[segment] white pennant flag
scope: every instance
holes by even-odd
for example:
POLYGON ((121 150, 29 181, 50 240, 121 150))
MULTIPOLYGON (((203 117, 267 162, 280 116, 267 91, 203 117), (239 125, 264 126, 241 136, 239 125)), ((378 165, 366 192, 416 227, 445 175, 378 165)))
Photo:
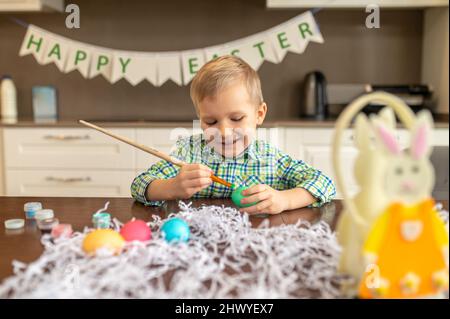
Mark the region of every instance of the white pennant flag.
POLYGON ((171 80, 180 86, 182 85, 181 62, 181 56, 179 52, 167 52, 165 53, 161 53, 157 54, 156 58, 157 64, 157 86, 160 86, 166 82, 166 81, 171 80))
POLYGON ((306 11, 303 15, 293 18, 293 23, 289 26, 291 34, 297 34, 297 37, 294 37, 294 43, 296 40, 297 44, 294 47, 298 48, 298 51, 292 51, 296 53, 302 54, 310 41, 321 43, 325 43, 319 29, 318 25, 317 25, 313 15, 310 11, 306 11))
POLYGON ((228 53, 238 56, 248 63, 253 69, 258 70, 259 68, 265 60, 269 61, 273 63, 277 63, 278 61, 276 54, 273 48, 270 40, 267 34, 263 33, 258 34, 254 35, 235 42, 232 44, 228 45, 228 53))
POLYGON ((68 57, 70 48, 68 43, 65 38, 58 36, 54 34, 50 34, 47 39, 47 43, 42 60, 42 64, 48 64, 52 62, 56 64, 56 65, 60 71, 64 72, 66 61, 68 57))
POLYGON ((183 84, 186 85, 189 83, 198 71, 205 63, 205 58, 203 50, 190 50, 186 51, 182 51, 181 54, 182 63, 183 79, 183 84))
POLYGON ((114 59, 112 75, 112 84, 124 77, 128 82, 134 86, 146 79, 153 85, 157 85, 156 55, 151 53, 139 52, 117 51, 114 54, 114 59))
POLYGON ((92 55, 90 65, 89 78, 93 78, 100 74, 102 74, 107 80, 111 82, 112 71, 113 59, 113 50, 106 50, 102 48, 92 48, 92 55))
POLYGON ((208 62, 217 57, 228 54, 226 49, 226 45, 225 44, 223 45, 219 45, 215 46, 207 47, 203 49, 204 54, 205 62, 208 62))
POLYGON ((19 52, 19 56, 24 56, 30 54, 34 56, 36 60, 39 64, 43 64, 43 60, 48 33, 44 30, 31 24, 27 27, 27 31, 23 41, 19 52))
POLYGON ((323 39, 313 16, 310 11, 307 12, 271 29, 266 32, 269 36, 270 40, 280 63, 283 59, 288 51, 300 54, 303 53, 309 41, 323 43, 323 39))
POLYGON ((245 60, 251 66, 257 71, 264 61, 268 61, 274 63, 278 63, 278 59, 275 51, 272 45, 269 35, 264 32, 252 36, 239 40, 227 43, 223 45, 208 47, 204 49, 204 53, 206 62, 211 60, 219 56, 228 55, 228 54, 238 56, 245 60))
POLYGON ((69 54, 66 62, 65 73, 68 73, 74 70, 78 70, 83 76, 83 77, 88 78, 90 69, 90 63, 92 55, 92 46, 85 45, 81 43, 73 40, 70 44, 69 54))

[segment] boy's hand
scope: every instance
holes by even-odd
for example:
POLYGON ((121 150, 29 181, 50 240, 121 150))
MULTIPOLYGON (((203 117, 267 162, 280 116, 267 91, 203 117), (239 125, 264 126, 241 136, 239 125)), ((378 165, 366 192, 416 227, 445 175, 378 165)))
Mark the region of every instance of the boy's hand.
POLYGON ((239 209, 241 212, 245 212, 249 214, 258 214, 262 213, 275 214, 281 213, 283 211, 288 209, 288 200, 281 191, 278 191, 269 186, 265 184, 259 184, 242 191, 242 195, 249 196, 241 200, 241 204, 246 204, 255 202, 259 202, 252 206, 239 209))
POLYGON ((203 189, 211 185, 212 181, 210 177, 212 173, 212 170, 206 166, 201 164, 186 164, 181 167, 179 172, 177 176, 173 178, 174 184, 175 194, 177 198, 184 199, 190 198, 193 195, 203 189))

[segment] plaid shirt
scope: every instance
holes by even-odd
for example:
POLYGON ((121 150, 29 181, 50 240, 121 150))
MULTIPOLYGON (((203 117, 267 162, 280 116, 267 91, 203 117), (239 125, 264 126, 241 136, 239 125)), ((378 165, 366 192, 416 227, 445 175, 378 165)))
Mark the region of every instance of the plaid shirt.
MULTIPOLYGON (((188 163, 201 163, 211 168, 216 176, 236 185, 244 185, 249 186, 257 184, 266 184, 277 190, 285 190, 300 187, 310 192, 317 200, 311 207, 317 207, 331 200, 335 195, 335 188, 332 180, 321 172, 302 161, 293 159, 268 143, 260 140, 254 140, 239 157, 225 158, 214 150, 205 140, 203 134, 199 134, 177 140, 174 150, 170 154, 171 156, 188 163)), ((161 160, 139 175, 133 181, 131 187, 131 193, 134 199, 146 205, 160 206, 164 201, 151 201, 146 198, 146 191, 150 183, 155 180, 173 178, 178 174, 180 168, 164 160, 161 160)), ((195 198, 230 198, 232 189, 217 183, 216 182, 192 196, 195 198)))

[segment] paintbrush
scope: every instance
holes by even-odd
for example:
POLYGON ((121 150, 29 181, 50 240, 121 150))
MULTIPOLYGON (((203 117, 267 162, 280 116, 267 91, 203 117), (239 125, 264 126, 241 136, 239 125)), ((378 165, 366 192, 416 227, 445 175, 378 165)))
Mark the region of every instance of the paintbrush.
MULTIPOLYGON (((107 135, 123 142, 139 149, 145 152, 167 161, 179 167, 180 167, 188 163, 186 163, 174 158, 160 151, 148 146, 137 143, 127 138, 113 133, 105 129, 83 120, 79 120, 79 124, 80 123, 91 128, 103 133, 107 135)), ((218 177, 213 174, 212 173, 211 178, 214 182, 216 182, 228 187, 233 188, 233 185, 218 177)))

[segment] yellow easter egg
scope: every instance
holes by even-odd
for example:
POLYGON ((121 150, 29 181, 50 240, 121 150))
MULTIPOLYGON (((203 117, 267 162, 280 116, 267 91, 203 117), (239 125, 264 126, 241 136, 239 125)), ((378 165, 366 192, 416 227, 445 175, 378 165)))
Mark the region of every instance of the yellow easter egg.
POLYGON ((82 247, 85 252, 90 255, 95 255, 96 251, 101 248, 108 249, 112 251, 116 254, 120 253, 125 243, 125 241, 121 235, 117 232, 111 229, 97 229, 88 234, 85 238, 83 242, 82 247))

